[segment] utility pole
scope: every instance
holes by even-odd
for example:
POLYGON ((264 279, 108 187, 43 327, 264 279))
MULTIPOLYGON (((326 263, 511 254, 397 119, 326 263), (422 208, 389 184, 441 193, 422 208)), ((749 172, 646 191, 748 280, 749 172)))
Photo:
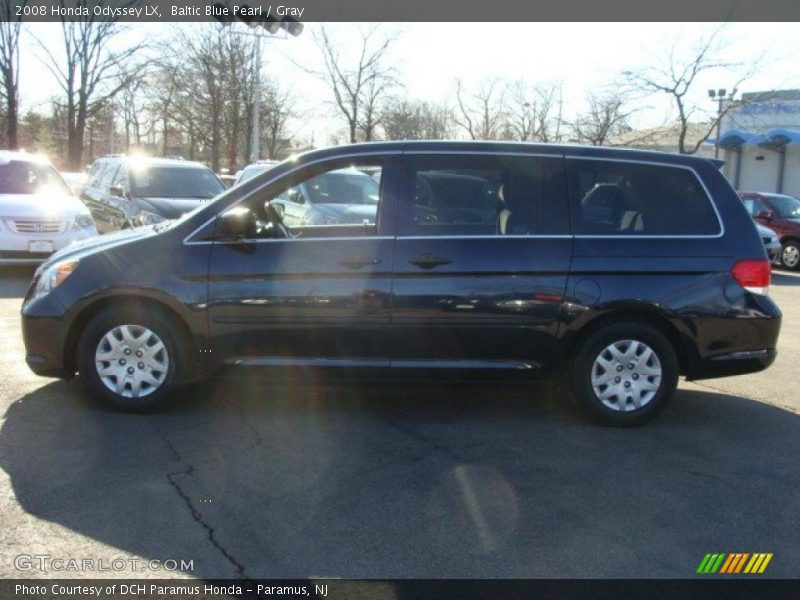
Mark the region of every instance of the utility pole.
POLYGON ((255 37, 255 54, 253 62, 254 76, 253 99, 253 117, 250 156, 251 162, 257 162, 260 158, 260 95, 262 61, 261 52, 261 40, 267 33, 273 39, 287 39, 289 35, 296 37, 303 31, 303 24, 291 17, 285 17, 280 20, 273 17, 250 15, 249 6, 245 4, 239 7, 241 11, 234 13, 232 8, 228 6, 228 0, 224 0, 225 4, 218 2, 213 3, 214 12, 214 19, 220 22, 223 27, 227 27, 237 20, 244 23, 254 30, 254 33, 230 30, 232 34, 255 37), (283 37, 276 36, 282 29, 284 33, 283 37))
POLYGON ((262 34, 258 31, 255 35, 254 77, 253 96, 253 116, 250 159, 251 163, 257 162, 260 158, 260 93, 262 61, 261 56, 261 44, 262 34))
POLYGON ((712 101, 716 100, 718 104, 717 109, 716 135, 715 146, 715 159, 719 158, 721 127, 721 123, 723 115, 724 105, 725 101, 733 101, 737 90, 735 89, 731 92, 730 96, 727 96, 727 89, 721 88, 717 90, 713 89, 709 89, 708 92, 709 97, 712 101))

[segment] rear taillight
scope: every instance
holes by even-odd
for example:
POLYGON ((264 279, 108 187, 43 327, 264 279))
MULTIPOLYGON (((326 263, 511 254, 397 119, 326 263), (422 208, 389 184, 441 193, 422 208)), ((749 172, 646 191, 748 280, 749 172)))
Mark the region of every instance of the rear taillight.
POLYGON ((731 269, 731 274, 735 280, 739 285, 752 292, 767 295, 771 277, 771 269, 769 261, 765 259, 754 259, 752 260, 741 260, 736 262, 731 269))

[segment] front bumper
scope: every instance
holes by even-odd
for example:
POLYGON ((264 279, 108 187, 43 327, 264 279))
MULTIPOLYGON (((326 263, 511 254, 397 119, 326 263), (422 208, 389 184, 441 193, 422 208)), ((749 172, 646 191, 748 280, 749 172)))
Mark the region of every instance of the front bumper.
POLYGON ((96 229, 92 227, 78 230, 69 230, 59 233, 23 234, 4 231, 0 234, 0 265, 29 265, 40 264, 46 260, 53 254, 49 252, 30 252, 30 242, 52 242, 54 253, 74 243, 98 236, 96 229))
POLYGON ((52 294, 28 304, 23 304, 21 319, 23 339, 26 353, 25 360, 30 369, 37 375, 49 377, 68 378, 73 376, 76 369, 74 365, 65 364, 65 350, 68 338, 70 320, 65 318, 65 309, 52 294))
POLYGON ((775 262, 780 255, 782 250, 782 246, 778 240, 770 244, 765 244, 765 249, 767 253, 768 257, 771 262, 775 262))

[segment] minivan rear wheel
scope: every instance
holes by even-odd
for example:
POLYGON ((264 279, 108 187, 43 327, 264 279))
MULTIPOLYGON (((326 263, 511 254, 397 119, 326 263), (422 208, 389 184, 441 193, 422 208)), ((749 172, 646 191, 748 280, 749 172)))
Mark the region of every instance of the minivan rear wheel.
POLYGON ((117 408, 133 411, 152 409, 165 403, 173 393, 182 370, 179 339, 174 328, 165 317, 155 312, 146 313, 132 308, 117 308, 111 307, 102 312, 88 322, 78 343, 77 360, 80 379, 91 395, 117 408))
POLYGON ((578 405, 595 419, 607 424, 622 426, 635 426, 643 424, 660 412, 673 397, 678 382, 679 368, 675 351, 669 339, 657 329, 643 323, 627 322, 607 325, 594 332, 579 345, 569 371, 569 382, 573 397, 578 405))

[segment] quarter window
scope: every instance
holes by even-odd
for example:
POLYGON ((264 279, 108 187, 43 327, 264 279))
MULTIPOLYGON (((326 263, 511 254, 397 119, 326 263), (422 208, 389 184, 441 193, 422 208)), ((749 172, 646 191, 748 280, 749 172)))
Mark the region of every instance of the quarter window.
POLYGON ((500 155, 467 156, 409 155, 408 160, 408 184, 412 198, 410 210, 400 212, 400 233, 406 235, 429 236, 491 236, 568 234, 567 203, 562 159, 500 155))
POLYGON ((687 168, 589 159, 568 160, 573 201, 573 228, 576 234, 597 235, 715 235, 720 233, 720 225, 707 194, 694 173, 687 168))

